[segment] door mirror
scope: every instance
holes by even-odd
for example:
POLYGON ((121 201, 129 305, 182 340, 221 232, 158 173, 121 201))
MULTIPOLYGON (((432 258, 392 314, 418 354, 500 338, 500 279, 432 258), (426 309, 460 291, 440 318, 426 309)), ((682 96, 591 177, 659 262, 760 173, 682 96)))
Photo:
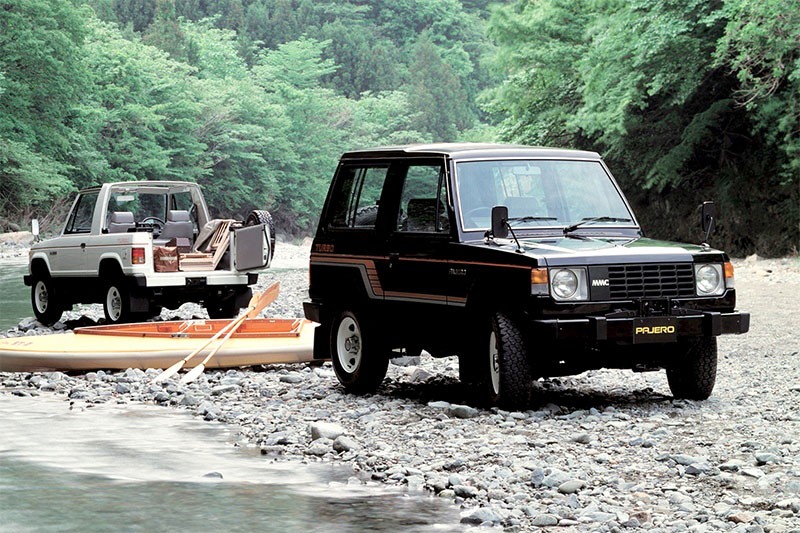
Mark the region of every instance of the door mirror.
POLYGON ((705 236, 704 242, 708 242, 711 235, 715 229, 715 204, 711 201, 705 201, 701 206, 701 226, 705 236))
POLYGON ((38 219, 35 218, 31 220, 31 233, 36 237, 38 237, 40 232, 39 223, 38 219))
POLYGON ((508 235, 508 207, 501 205, 497 205, 492 208, 491 215, 491 233, 496 238, 506 238, 508 235))

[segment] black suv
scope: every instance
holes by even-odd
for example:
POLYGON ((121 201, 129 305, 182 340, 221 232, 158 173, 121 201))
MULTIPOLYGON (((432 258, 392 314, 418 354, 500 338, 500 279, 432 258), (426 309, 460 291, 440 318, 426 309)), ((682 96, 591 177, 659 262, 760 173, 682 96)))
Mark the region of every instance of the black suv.
MULTIPOLYGON (((344 153, 330 188, 313 245, 310 266, 310 301, 304 304, 306 317, 321 323, 315 337, 315 358, 331 357, 340 382, 351 392, 374 392, 385 376, 389 358, 399 350, 418 354, 423 348, 435 357, 458 355, 461 380, 474 385, 490 404, 523 408, 530 397, 533 379, 572 374, 599 368, 622 368, 640 371, 665 369, 675 398, 706 399, 714 388, 717 364, 716 335, 748 332, 749 314, 736 312, 733 268, 726 254, 705 245, 678 244, 645 238, 632 210, 600 156, 593 152, 487 144, 435 144, 380 148, 344 153)), ((713 203, 703 205, 702 219, 707 238, 713 228, 713 203)))

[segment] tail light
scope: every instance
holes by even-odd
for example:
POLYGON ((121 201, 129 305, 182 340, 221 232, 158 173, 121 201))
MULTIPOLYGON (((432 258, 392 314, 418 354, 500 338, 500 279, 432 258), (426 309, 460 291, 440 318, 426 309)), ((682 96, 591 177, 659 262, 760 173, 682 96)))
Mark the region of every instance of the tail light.
POLYGON ((131 261, 133 265, 141 264, 145 264, 146 259, 145 258, 145 249, 138 247, 133 247, 131 254, 131 261))

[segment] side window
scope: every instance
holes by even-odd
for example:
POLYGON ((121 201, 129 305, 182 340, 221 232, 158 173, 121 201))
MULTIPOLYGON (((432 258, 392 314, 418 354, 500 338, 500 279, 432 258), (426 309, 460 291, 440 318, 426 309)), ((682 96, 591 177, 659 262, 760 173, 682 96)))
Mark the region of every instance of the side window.
POLYGON ((92 193, 81 194, 65 228, 65 234, 91 233, 91 228, 94 209, 99 193, 100 192, 90 192, 92 193))
POLYGON ((329 227, 338 228, 374 228, 376 223, 378 211, 378 204, 388 171, 388 166, 348 166, 341 169, 331 199, 329 222, 329 227))
POLYGON ((424 164, 426 165, 410 165, 406 173, 397 221, 397 230, 403 232, 449 232, 449 221, 446 208, 447 202, 443 167, 439 165, 424 164))

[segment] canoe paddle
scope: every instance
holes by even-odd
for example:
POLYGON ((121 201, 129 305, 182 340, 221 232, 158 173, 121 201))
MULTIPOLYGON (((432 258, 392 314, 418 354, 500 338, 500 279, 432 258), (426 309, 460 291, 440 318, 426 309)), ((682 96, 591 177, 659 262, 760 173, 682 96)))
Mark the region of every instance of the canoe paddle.
MULTIPOLYGON (((231 330, 237 329, 245 319, 257 317, 259 313, 276 299, 279 293, 279 282, 275 282, 261 292, 254 294, 250 301, 245 313, 243 314, 226 325, 204 343, 184 358, 168 368, 151 380, 152 384, 163 382, 178 373, 188 361, 207 348, 208 346, 231 330)), ((202 373, 202 368, 197 374, 202 373)), ((220 344, 224 343, 224 339, 220 344)))

